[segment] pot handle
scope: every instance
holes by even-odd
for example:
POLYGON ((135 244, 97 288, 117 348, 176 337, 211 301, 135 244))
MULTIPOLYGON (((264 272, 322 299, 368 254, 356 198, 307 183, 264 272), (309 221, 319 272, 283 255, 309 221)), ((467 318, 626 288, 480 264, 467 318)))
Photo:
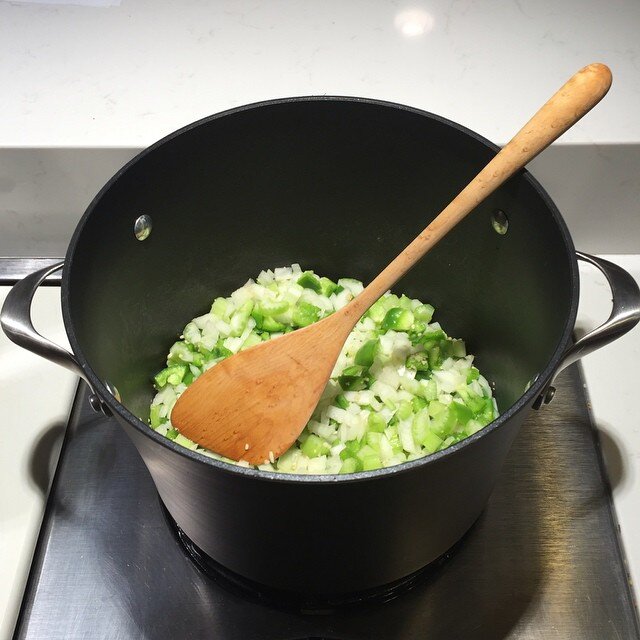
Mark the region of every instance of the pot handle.
POLYGON ((536 410, 543 404, 549 403, 555 394, 553 383, 558 374, 567 367, 588 354, 620 337, 637 325, 640 320, 640 289, 634 278, 626 271, 610 261, 577 251, 577 258, 593 265, 603 273, 609 284, 612 296, 612 310, 610 316, 604 323, 585 335, 567 348, 558 368, 547 386, 537 399, 533 406, 536 410))
POLYGON ((90 402, 93 410, 101 410, 107 415, 111 415, 110 409, 99 399, 85 373, 73 354, 39 334, 34 327, 31 318, 31 305, 35 293, 46 277, 63 267, 64 262, 59 262, 30 274, 15 284, 9 292, 0 312, 0 324, 4 332, 11 341, 21 347, 70 370, 84 380, 91 390, 90 402))

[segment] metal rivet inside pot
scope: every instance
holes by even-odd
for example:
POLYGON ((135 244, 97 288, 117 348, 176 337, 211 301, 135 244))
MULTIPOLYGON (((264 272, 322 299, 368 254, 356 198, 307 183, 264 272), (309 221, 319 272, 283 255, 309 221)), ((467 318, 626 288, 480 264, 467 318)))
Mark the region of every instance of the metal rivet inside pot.
POLYGON ((508 231, 509 221, 506 215, 502 210, 496 209, 493 213, 491 219, 491 223, 493 228, 497 233, 501 235, 505 235, 508 231))
POLYGON ((135 236, 139 241, 143 241, 147 239, 150 235, 152 230, 152 220, 149 215, 143 214, 137 218, 134 224, 134 232, 135 236))

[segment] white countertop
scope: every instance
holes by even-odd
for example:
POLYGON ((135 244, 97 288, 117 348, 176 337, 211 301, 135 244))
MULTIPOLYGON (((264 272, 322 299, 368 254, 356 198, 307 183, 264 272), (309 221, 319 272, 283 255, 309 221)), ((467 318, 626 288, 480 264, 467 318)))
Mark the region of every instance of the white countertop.
POLYGON ((539 104, 585 63, 600 61, 611 65, 616 81, 607 103, 565 136, 565 143, 640 143, 640 57, 638 53, 639 3, 629 0, 584 2, 580 0, 445 1, 299 0, 223 0, 219 2, 136 0, 50 0, 46 2, 0 2, 0 85, 4 90, 0 131, 0 147, 143 147, 188 122, 233 106, 281 96, 324 94, 371 96, 413 105, 459 121, 496 142, 505 143, 539 104))
MULTIPOLYGON (((578 68, 598 60, 611 66, 615 82, 605 101, 530 166, 558 205, 579 248, 594 253, 628 253, 612 257, 640 280, 640 43, 640 4, 635 0, 516 0, 503 2, 410 0, 268 0, 187 0, 177 3, 148 0, 49 0, 0 2, 0 76, 2 115, 0 119, 0 255, 62 255, 77 219, 102 184, 140 149, 193 120, 241 104, 283 96, 331 94, 368 96, 408 104, 457 121, 498 143, 505 143, 538 106, 578 68)), ((0 448, 0 478, 4 488, 0 502, 0 638, 10 637, 44 506, 44 495, 32 474, 42 483, 50 463, 43 454, 58 435, 68 412, 75 382, 70 373, 12 346, 0 334, 0 409, 5 431, 16 435, 11 447, 0 448)), ((640 582, 640 425, 635 408, 640 331, 636 331, 583 361, 586 380, 614 488, 614 498, 631 573, 640 582)), ((34 315, 47 335, 62 341, 64 333, 59 315, 59 289, 49 287, 38 294, 34 315)), ((603 311, 606 288, 592 269, 584 269, 580 323, 589 326, 603 311)))

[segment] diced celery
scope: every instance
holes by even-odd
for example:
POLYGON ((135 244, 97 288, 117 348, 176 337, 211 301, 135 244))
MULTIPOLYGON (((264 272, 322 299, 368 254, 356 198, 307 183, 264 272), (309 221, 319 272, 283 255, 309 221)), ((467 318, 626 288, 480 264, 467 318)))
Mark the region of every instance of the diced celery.
POLYGON ((450 435, 456 424, 456 412, 446 407, 443 411, 439 412, 436 416, 431 418, 430 429, 441 437, 446 437, 450 435))
POLYGON ((367 456, 362 459, 363 470, 365 471, 378 469, 382 468, 382 463, 379 454, 376 453, 375 455, 371 455, 367 456))
POLYGON ((254 332, 251 332, 243 344, 241 349, 245 349, 260 343, 263 341, 260 336, 254 332))
POLYGON ((362 465, 361 461, 355 458, 351 457, 343 460, 342 465, 340 469, 340 474, 344 474, 353 473, 359 470, 362 470, 362 465))
POLYGON ((345 443, 345 447, 340 453, 340 457, 344 460, 350 457, 356 456, 362 445, 356 440, 352 440, 345 443))
POLYGON ((291 304, 285 300, 263 300, 255 305, 255 313, 264 316, 275 316, 287 312, 291 304))
POLYGON ((459 424, 466 425, 474 416, 474 414, 470 408, 463 404, 454 400, 449 406, 455 412, 456 420, 459 424))
POLYGON ((399 420, 406 420, 412 415, 413 411, 413 407, 411 403, 407 401, 402 401, 399 405, 397 412, 397 416, 399 420))
POLYGON ((378 432, 373 431, 369 431, 366 435, 366 443, 371 447, 378 453, 380 452, 380 441, 383 434, 378 432))
POLYGON ((423 394, 427 401, 435 400, 438 394, 436 381, 431 379, 424 383, 423 394))
POLYGON ((468 371, 466 380, 467 384, 468 384, 479 378, 479 371, 476 367, 472 366, 468 371))
POLYGON ((378 350, 379 340, 375 339, 376 340, 369 340, 362 345, 357 352, 354 359, 356 365, 368 367, 372 365, 378 350))
POLYGON ((379 433, 384 432, 387 425, 382 417, 378 414, 371 412, 368 417, 368 427, 370 431, 379 433))
POLYGON ((179 434, 178 430, 174 428, 169 428, 166 433, 166 437, 172 440, 175 440, 179 434))
POLYGON ((428 404, 425 398, 419 396, 415 396, 412 400, 412 404, 413 412, 417 413, 428 406, 428 404))
POLYGON ((149 422, 152 428, 155 429, 161 424, 162 420, 160 416, 160 410, 161 406, 158 404, 154 405, 151 405, 150 409, 150 413, 149 422))
POLYGON ((421 304, 414 309, 413 312, 416 319, 422 322, 427 323, 431 321, 434 311, 434 306, 427 304, 421 304))
POLYGON ((429 402, 428 412, 431 417, 435 417, 446 409, 445 405, 437 400, 432 400, 434 401, 429 402))
POLYGON ((311 289, 317 293, 322 293, 322 286, 319 278, 311 271, 306 271, 297 279, 297 284, 305 288, 311 289))
POLYGON ((283 331, 286 328, 285 325, 278 322, 270 316, 263 316, 262 324, 260 328, 270 333, 279 332, 283 331))
POLYGON ((297 304, 293 312, 292 321, 295 326, 304 327, 316 322, 320 316, 320 309, 314 305, 301 300, 297 304))
POLYGON ((329 445, 320 437, 314 434, 310 434, 303 444, 301 448, 303 454, 310 458, 316 457, 327 452, 329 445))
POLYGON ((215 299, 212 305, 211 309, 211 313, 215 316, 224 320, 228 319, 228 314, 230 303, 224 297, 220 297, 215 299))
POLYGON ((430 421, 429 414, 427 409, 423 409, 413 417, 412 426, 412 433, 415 442, 421 444, 423 443, 427 433, 429 431, 430 421))
POLYGON ((197 449, 197 444, 184 436, 182 434, 178 433, 174 439, 175 442, 186 448, 193 450, 197 449))
POLYGON ((425 435, 422 441, 423 446, 425 450, 429 453, 433 453, 438 450, 441 446, 443 441, 440 437, 433 432, 429 430, 425 435))
POLYGON ((240 336, 245 329, 253 307, 253 301, 246 301, 239 309, 235 311, 230 321, 231 333, 232 336, 240 336))
POLYGON ((412 306, 412 300, 405 295, 403 293, 398 300, 398 304, 401 308, 411 310, 412 306))

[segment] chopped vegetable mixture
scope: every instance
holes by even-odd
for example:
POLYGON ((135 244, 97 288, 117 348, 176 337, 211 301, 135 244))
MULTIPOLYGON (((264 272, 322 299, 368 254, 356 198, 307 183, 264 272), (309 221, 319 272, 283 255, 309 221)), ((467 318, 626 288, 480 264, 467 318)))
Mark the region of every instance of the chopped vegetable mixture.
MULTIPOLYGON (((489 384, 473 364, 473 355, 467 355, 464 341, 448 337, 438 322, 433 322, 434 307, 418 300, 387 293, 368 310, 348 338, 316 410, 295 444, 279 458, 257 466, 261 470, 310 474, 344 474, 387 467, 432 454, 472 435, 499 416, 489 384)), ((149 423, 152 429, 182 445, 212 457, 250 467, 246 461, 234 462, 202 448, 178 432, 170 422, 171 411, 179 395, 204 371, 238 351, 312 323, 343 307, 364 288, 361 282, 346 277, 336 282, 295 265, 265 271, 226 298, 215 298, 210 312, 191 321, 168 353, 167 366, 153 378, 158 392, 151 403, 149 423)))

